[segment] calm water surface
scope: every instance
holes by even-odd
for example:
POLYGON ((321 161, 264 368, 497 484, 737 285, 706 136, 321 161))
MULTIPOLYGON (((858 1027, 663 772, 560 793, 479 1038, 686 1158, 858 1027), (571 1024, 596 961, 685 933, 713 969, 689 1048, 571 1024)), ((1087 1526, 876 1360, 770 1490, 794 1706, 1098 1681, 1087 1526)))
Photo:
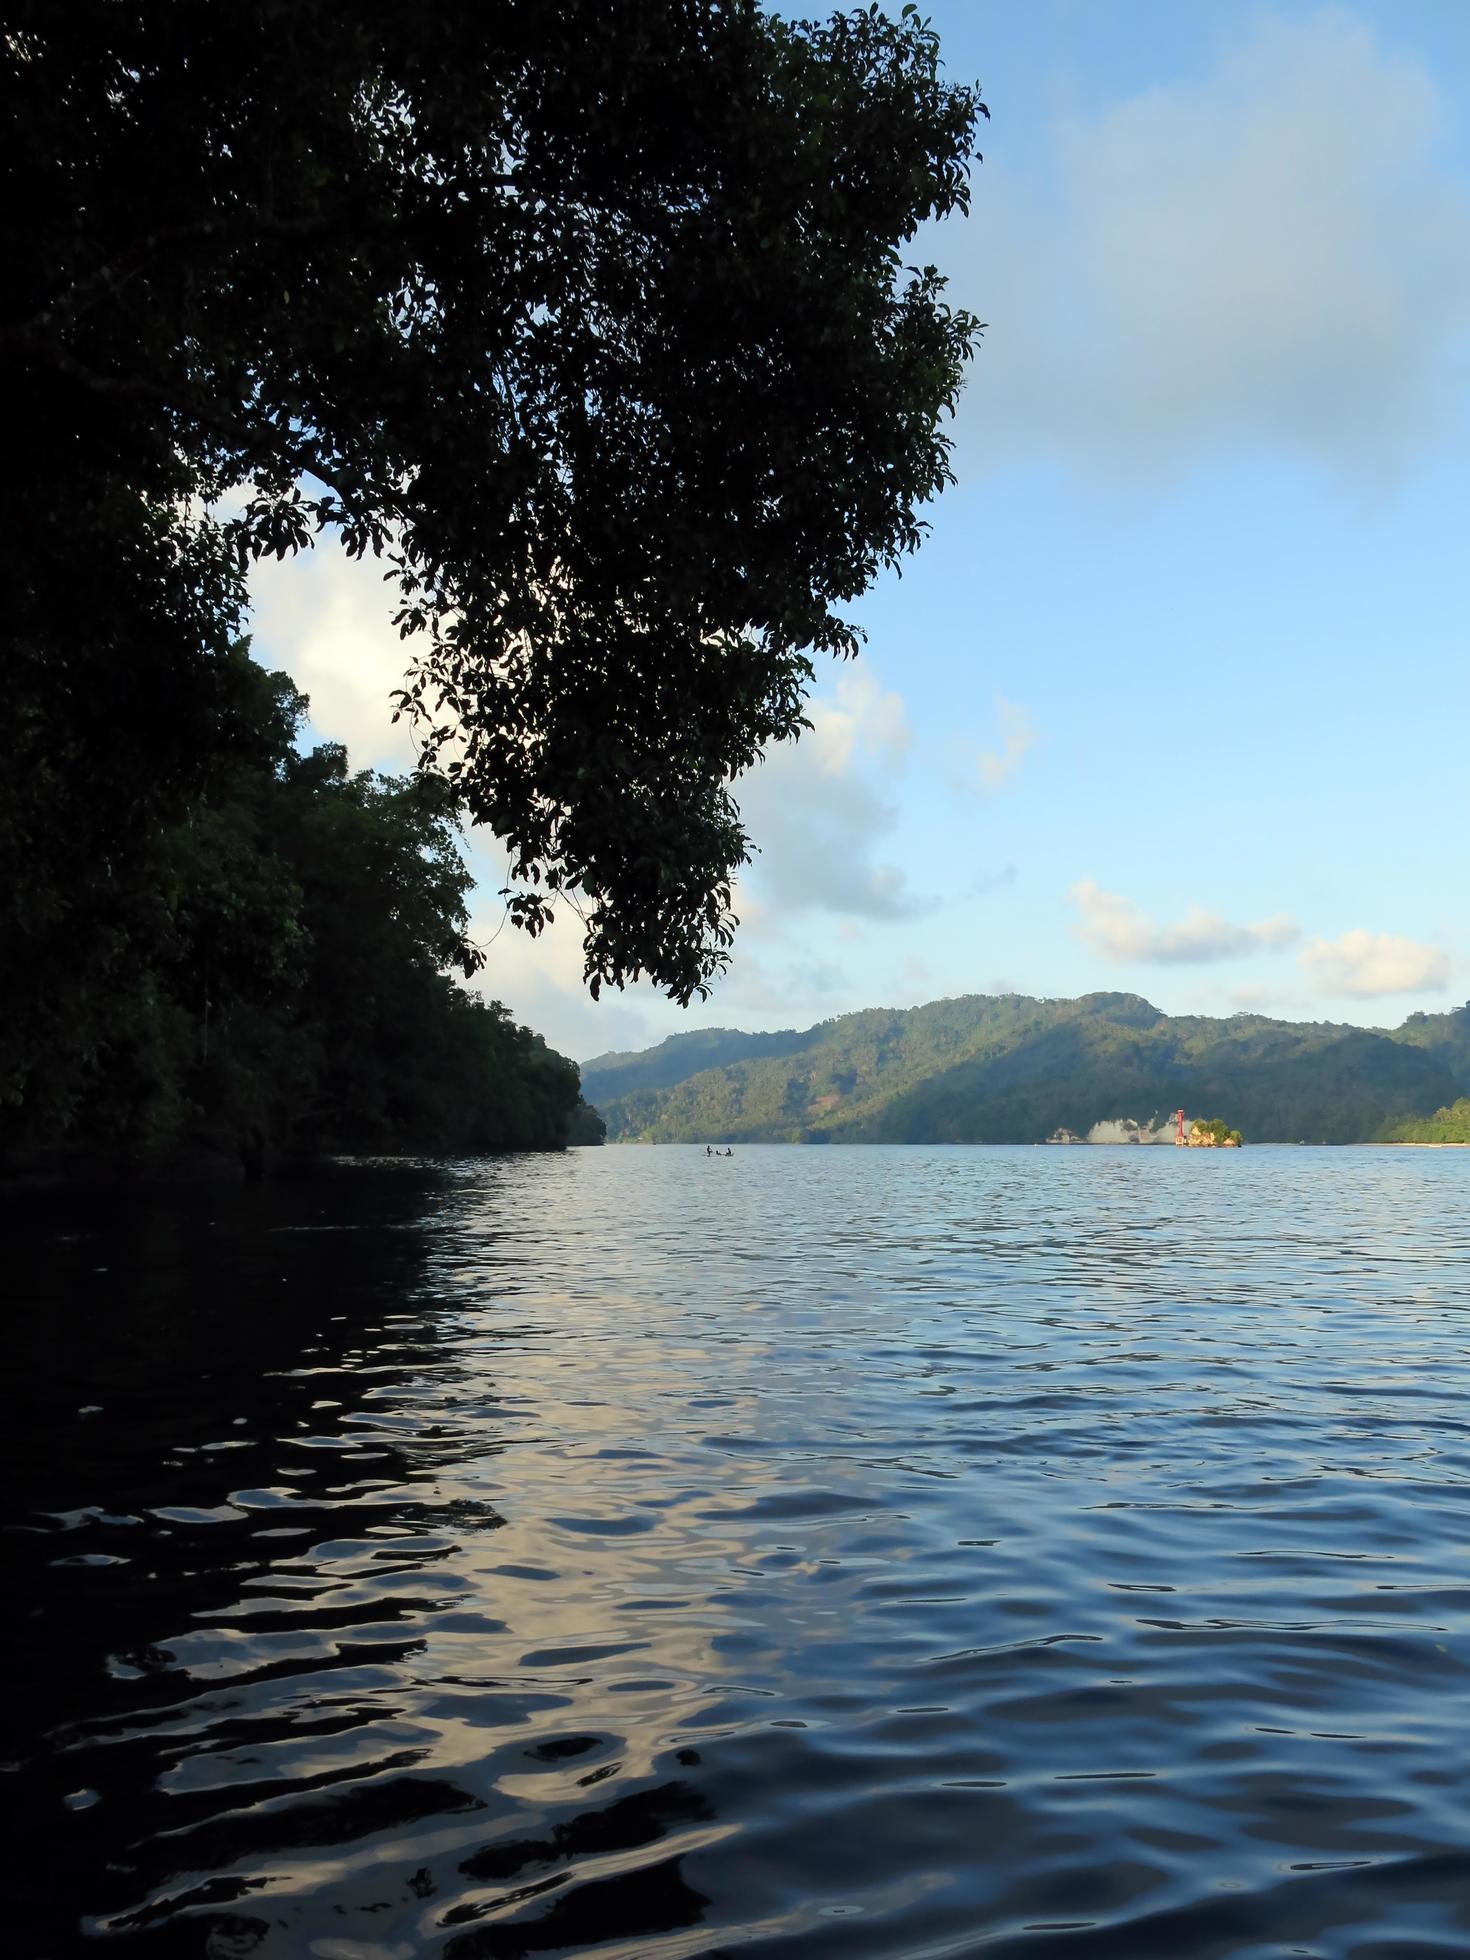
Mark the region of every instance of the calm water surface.
POLYGON ((242 1194, 12 1199, 4 1213, 14 1358, 5 1434, 5 1632, 6 1954, 519 1960, 521 1956, 1050 1956, 1413 1956, 1470 1952, 1470 1153, 1393 1150, 745 1150, 717 1163, 690 1149, 626 1149, 355 1174, 242 1194))

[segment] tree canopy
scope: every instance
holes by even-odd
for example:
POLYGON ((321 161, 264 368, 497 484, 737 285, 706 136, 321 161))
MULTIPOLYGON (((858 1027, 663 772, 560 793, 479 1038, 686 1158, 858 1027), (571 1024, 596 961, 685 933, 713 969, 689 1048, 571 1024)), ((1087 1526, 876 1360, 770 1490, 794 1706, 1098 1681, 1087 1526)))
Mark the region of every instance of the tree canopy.
POLYGON ((1470 1097, 1460 1097, 1453 1104, 1440 1108, 1431 1116, 1390 1127, 1385 1134, 1386 1141, 1402 1143, 1470 1145, 1470 1097))
POLYGON ((126 844, 195 794, 223 713, 220 671, 242 622, 245 566, 334 532, 350 554, 379 556, 413 667, 398 705, 468 813, 509 842, 517 920, 537 931, 559 890, 578 893, 591 989, 645 974, 686 1002, 721 968, 732 936, 731 880, 749 845, 730 786, 769 743, 797 732, 814 654, 855 650, 844 607, 919 541, 919 508, 950 480, 945 431, 978 323, 946 303, 939 274, 904 257, 923 221, 965 208, 979 97, 943 78, 936 37, 911 6, 895 21, 873 6, 817 25, 773 19, 751 0, 358 0, 155 0, 145 7, 11 0, 0 68, 6 139, 3 407, 14 463, 0 494, 0 534, 11 612, 14 779, 0 793, 13 929, 42 964, 106 959, 108 891, 128 877, 126 844))
POLYGON ((3 1031, 8 1090, 2 1162, 174 1162, 184 1151, 261 1163, 269 1156, 352 1150, 539 1148, 600 1139, 601 1123, 580 1103, 578 1070, 507 1014, 456 985, 449 974, 477 971, 481 954, 466 936, 469 875, 459 850, 451 797, 434 777, 399 779, 350 770, 340 745, 303 752, 297 738, 307 702, 282 674, 268 674, 237 644, 220 661, 221 729, 204 783, 173 817, 134 841, 127 885, 111 893, 107 984, 84 972, 71 987, 51 975, 49 1012, 8 1016, 3 1031))

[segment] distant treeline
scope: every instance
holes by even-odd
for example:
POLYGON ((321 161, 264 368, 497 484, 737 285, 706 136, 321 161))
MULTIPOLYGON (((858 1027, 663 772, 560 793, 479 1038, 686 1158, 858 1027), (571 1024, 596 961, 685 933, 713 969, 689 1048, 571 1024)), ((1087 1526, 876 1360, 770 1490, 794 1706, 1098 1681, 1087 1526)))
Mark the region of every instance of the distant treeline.
POLYGON ((173 1162, 188 1156, 239 1155, 252 1169, 271 1158, 333 1151, 475 1151, 601 1141, 601 1121, 581 1101, 577 1066, 450 976, 473 973, 481 959, 466 937, 471 876, 459 852, 452 793, 442 781, 352 772, 340 745, 302 752, 296 739, 308 703, 282 674, 267 674, 239 643, 212 660, 208 739, 165 798, 139 794, 127 835, 49 836, 19 894, 0 989, 0 1165, 173 1162))
POLYGON ((1061 1128, 1085 1136, 1096 1124, 1129 1117, 1145 1122, 1173 1109, 1225 1109, 1250 1141, 1354 1142, 1397 1136, 1401 1125, 1470 1092, 1470 1006, 1439 1015, 1416 1014, 1392 1031, 1241 1015, 1223 1019, 1167 1016, 1137 995, 1095 994, 1076 1000, 1041 1000, 1018 995, 960 997, 904 1011, 870 1009, 796 1031, 756 1034, 717 1029, 671 1039, 644 1054, 610 1054, 583 1065, 583 1084, 616 1139, 824 1142, 1039 1142, 1061 1128))
POLYGON ((1449 1106, 1441 1108, 1428 1118, 1397 1124, 1388 1131, 1386 1140, 1395 1142, 1443 1144, 1470 1144, 1470 1098, 1461 1097, 1449 1106))

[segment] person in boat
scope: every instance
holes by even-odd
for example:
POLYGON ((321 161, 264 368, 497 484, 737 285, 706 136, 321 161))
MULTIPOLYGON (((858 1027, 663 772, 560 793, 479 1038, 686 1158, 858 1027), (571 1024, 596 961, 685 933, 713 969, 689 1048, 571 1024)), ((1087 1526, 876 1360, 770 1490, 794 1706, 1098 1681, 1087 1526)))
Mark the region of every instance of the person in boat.
POLYGON ((706 1154, 707 1158, 713 1156, 714 1154, 711 1147, 707 1143, 706 1148, 706 1154))
POLYGON ((728 1146, 723 1154, 727 1157, 733 1157, 733 1149, 728 1146))

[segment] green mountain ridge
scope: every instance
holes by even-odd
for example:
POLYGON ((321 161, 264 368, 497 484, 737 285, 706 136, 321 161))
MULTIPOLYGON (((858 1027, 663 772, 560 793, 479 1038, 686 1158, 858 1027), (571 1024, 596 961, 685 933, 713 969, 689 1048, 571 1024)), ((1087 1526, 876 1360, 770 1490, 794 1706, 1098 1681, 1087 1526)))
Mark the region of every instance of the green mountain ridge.
POLYGON ((973 994, 905 1010, 867 1009, 799 1030, 757 1034, 719 1028, 675 1036, 645 1052, 602 1055, 582 1067, 583 1093, 607 1121, 608 1140, 758 1142, 1040 1142, 1061 1126, 1084 1135, 1096 1124, 1122 1118, 1145 1123, 1173 1109, 1221 1115, 1253 1141, 1369 1141, 1451 1104, 1470 1091, 1470 1004, 1445 1014, 1414 1014, 1397 1030, 1376 1030, 1328 1022, 1296 1023, 1243 1014, 1224 1019, 1167 1015, 1136 994, 1096 993, 1071 1001, 973 994))

